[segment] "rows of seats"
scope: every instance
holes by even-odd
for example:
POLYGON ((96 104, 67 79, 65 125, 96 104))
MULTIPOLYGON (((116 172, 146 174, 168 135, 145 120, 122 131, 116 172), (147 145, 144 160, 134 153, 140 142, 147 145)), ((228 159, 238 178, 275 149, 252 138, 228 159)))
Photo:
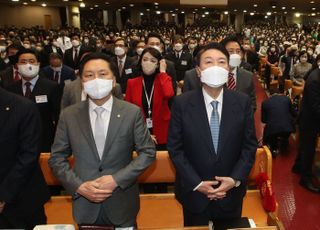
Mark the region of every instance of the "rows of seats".
MULTIPOLYGON (((137 218, 137 223, 138 229, 166 229, 170 228, 179 229, 183 228, 183 214, 181 205, 175 198, 174 193, 165 193, 161 194, 140 194, 140 211, 137 218)), ((262 205, 260 192, 256 187, 256 176, 261 172, 265 172, 271 180, 272 176, 272 155, 267 147, 257 149, 255 164, 252 169, 248 179, 249 189, 244 199, 243 210, 243 216, 253 219, 256 224, 261 227, 270 225, 277 226, 278 229, 283 229, 282 224, 277 217, 277 211, 273 213, 269 213, 264 210, 262 205)), ((175 180, 175 170, 167 151, 158 151, 156 160, 138 179, 139 183, 173 183, 175 180)), ((75 224, 72 217, 72 201, 70 196, 54 196, 45 206, 46 213, 48 218, 48 224, 75 224)), ((40 164, 48 185, 60 185, 59 181, 54 177, 47 163, 50 156, 48 153, 42 153, 40 159, 40 164)), ((73 163, 73 159, 71 156, 70 160, 71 166, 73 163)), ((135 157, 136 153, 132 155, 135 157)))

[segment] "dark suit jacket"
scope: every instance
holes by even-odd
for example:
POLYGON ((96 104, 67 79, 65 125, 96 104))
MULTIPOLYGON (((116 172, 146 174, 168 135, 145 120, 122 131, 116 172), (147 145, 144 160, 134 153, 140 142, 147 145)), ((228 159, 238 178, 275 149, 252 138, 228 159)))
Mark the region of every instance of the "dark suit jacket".
POLYGON ((274 134, 281 133, 290 133, 294 131, 294 121, 293 116, 294 114, 292 106, 291 101, 287 96, 281 95, 274 95, 262 102, 262 109, 261 118, 262 122, 266 124, 264 131, 264 137, 274 134))
POLYGON ((211 201, 217 203, 221 210, 220 217, 223 218, 241 215, 242 200, 246 190, 246 181, 254 162, 257 145, 253 116, 250 100, 246 95, 235 91, 231 91, 225 88, 223 95, 222 115, 220 124, 219 147, 217 151, 214 149, 206 110, 202 90, 196 90, 182 94, 175 99, 171 110, 171 120, 169 125, 168 140, 167 146, 171 158, 176 168, 176 196, 185 208, 192 212, 202 212, 206 208, 210 201, 206 196, 199 192, 193 190, 201 181, 212 180, 216 176, 226 176, 241 181, 241 185, 228 191, 226 198, 216 201, 211 201))
MULTIPOLYGON (((44 47, 42 52, 43 56, 42 55, 43 59, 42 61, 41 59, 41 62, 42 66, 46 66, 49 65, 49 57, 52 52, 53 54, 53 50, 51 45, 47 45, 45 46, 44 47)), ((56 50, 57 48, 57 53, 63 58, 64 55, 62 50, 60 49, 62 48, 57 47, 56 50)))
POLYGON ((301 107, 299 116, 299 120, 300 128, 311 131, 312 130, 319 133, 320 131, 320 69, 318 68, 311 72, 306 81, 303 95, 301 107))
MULTIPOLYGON (((69 67, 65 65, 63 65, 61 71, 60 82, 59 84, 63 89, 65 85, 65 81, 72 81, 76 79, 75 72, 74 70, 69 67)), ((51 80, 54 80, 54 73, 53 69, 49 66, 46 66, 41 70, 45 77, 51 80)))
POLYGON ((45 202, 49 200, 49 193, 41 170, 38 161, 40 152, 39 149, 41 130, 41 125, 39 112, 34 104, 28 100, 14 94, 8 92, 0 88, 0 144, 1 148, 0 161, 0 200, 7 202, 2 215, 13 222, 17 216, 30 216, 36 210, 43 206, 45 202))
POLYGON ((175 80, 179 81, 184 79, 185 72, 193 67, 193 59, 191 54, 187 51, 185 51, 183 50, 180 56, 180 58, 177 58, 176 55, 175 51, 173 51, 167 54, 166 57, 166 58, 174 63, 175 71, 176 69, 177 79, 175 80))
POLYGON ((133 78, 135 74, 135 68, 136 70, 135 61, 137 59, 127 56, 126 57, 125 63, 124 63, 121 77, 120 77, 118 65, 117 57, 113 57, 112 59, 116 67, 116 82, 120 84, 122 91, 122 93, 125 93, 128 79, 133 78))
POLYGON ((73 57, 73 49, 74 49, 73 47, 69 49, 66 50, 64 54, 64 58, 63 63, 71 68, 75 70, 78 69, 79 69, 80 61, 80 59, 84 51, 83 52, 83 48, 81 45, 78 55, 78 57, 74 62, 73 57))
POLYGON ((0 72, 0 82, 2 87, 6 89, 7 88, 15 82, 14 79, 13 67, 12 65, 8 67, 5 70, 0 72))
MULTIPOLYGON (((55 132, 55 128, 57 124, 59 116, 60 111, 60 107, 61 91, 57 83, 47 79, 44 77, 40 76, 36 83, 31 96, 31 101, 35 102, 40 113, 42 122, 42 141, 41 152, 51 152, 51 146, 53 142, 55 132), (44 103, 36 103, 36 98, 36 96, 46 95, 48 101, 44 103)), ((23 95, 22 84, 22 80, 15 83, 8 88, 8 90, 19 95, 23 95)))
MULTIPOLYGON (((237 70, 236 91, 238 91, 247 94, 251 99, 251 106, 254 112, 256 109, 256 95, 255 86, 253 80, 253 74, 250 72, 241 68, 237 68, 237 70)), ((184 85, 183 92, 185 92, 196 89, 200 89, 201 87, 201 83, 196 71, 195 68, 186 72, 184 81, 184 85)))

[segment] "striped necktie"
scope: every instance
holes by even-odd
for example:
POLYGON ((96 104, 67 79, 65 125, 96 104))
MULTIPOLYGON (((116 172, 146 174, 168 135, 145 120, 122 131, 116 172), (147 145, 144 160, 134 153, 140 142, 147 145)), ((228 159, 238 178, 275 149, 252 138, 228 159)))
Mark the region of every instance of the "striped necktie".
POLYGON ((234 77, 234 73, 231 73, 230 71, 228 78, 228 89, 233 90, 237 89, 236 88, 236 83, 234 77))

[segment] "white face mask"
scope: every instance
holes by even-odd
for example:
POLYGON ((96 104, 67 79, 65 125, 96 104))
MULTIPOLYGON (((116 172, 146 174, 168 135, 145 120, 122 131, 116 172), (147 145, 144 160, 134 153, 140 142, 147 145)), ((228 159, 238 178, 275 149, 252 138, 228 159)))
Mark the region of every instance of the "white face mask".
POLYGON ((123 48, 119 47, 115 47, 115 55, 117 56, 121 56, 125 54, 125 50, 123 48))
POLYGON ((179 52, 180 51, 182 50, 183 46, 181 43, 177 43, 174 45, 174 49, 179 52))
POLYGON ((53 41, 52 44, 53 46, 58 47, 59 47, 59 43, 57 41, 53 41))
POLYGON ((156 49, 161 53, 162 51, 160 47, 155 45, 156 46, 149 46, 156 49))
POLYGON ((24 48, 26 49, 30 49, 31 47, 31 45, 26 43, 27 44, 23 44, 24 48))
POLYGON ((88 94, 92 99, 101 99, 107 96, 111 93, 113 86, 113 80, 106 79, 102 79, 96 78, 96 79, 88 81, 83 83, 83 88, 84 92, 88 94))
POLYGON ((241 62, 241 56, 238 54, 231 54, 230 56, 229 65, 232 67, 236 67, 240 66, 241 62))
POLYGON ((33 78, 37 76, 38 75, 40 66, 39 65, 35 65, 31 64, 27 63, 29 64, 19 64, 18 67, 18 72, 24 77, 29 78, 33 78))
POLYGON ((155 73, 157 66, 157 64, 149 61, 142 61, 141 63, 142 69, 144 74, 149 75, 153 75, 151 74, 155 73))
POLYGON ((196 44, 189 44, 189 49, 194 49, 196 46, 196 44))
POLYGON ((72 46, 74 47, 78 47, 80 45, 80 41, 78 40, 72 40, 72 46))
POLYGON ((222 86, 227 83, 228 79, 228 76, 229 72, 225 69, 221 67, 217 66, 213 66, 201 71, 201 79, 200 77, 201 82, 213 88, 218 88, 222 86))
POLYGON ((141 56, 142 52, 143 52, 144 48, 138 48, 136 51, 139 56, 141 56))
POLYGON ((0 46, 0 52, 4 52, 6 50, 6 46, 0 46))

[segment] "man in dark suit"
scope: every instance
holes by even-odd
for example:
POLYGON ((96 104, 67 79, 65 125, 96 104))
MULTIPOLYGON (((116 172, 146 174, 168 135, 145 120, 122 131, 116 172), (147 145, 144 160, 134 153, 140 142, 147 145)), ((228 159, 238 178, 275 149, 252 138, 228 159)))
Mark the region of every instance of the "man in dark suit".
POLYGON ((135 65, 134 67, 135 58, 127 56, 128 48, 127 42, 122 38, 118 38, 115 42, 115 47, 114 49, 116 57, 113 58, 113 61, 116 67, 116 82, 120 84, 122 91, 122 93, 125 93, 128 79, 132 78, 134 77, 135 65))
POLYGON ((241 218, 242 204, 243 198, 246 192, 246 181, 255 159, 257 144, 250 98, 246 95, 233 90, 229 90, 224 86, 228 78, 229 64, 229 55, 226 49, 218 43, 211 43, 198 52, 197 60, 201 73, 202 88, 181 95, 174 100, 169 128, 168 142, 167 146, 176 170, 175 195, 183 207, 184 215, 184 222, 186 226, 192 226, 207 225, 209 220, 225 220, 241 218))
POLYGON ((44 53, 45 60, 43 60, 43 66, 45 66, 49 65, 50 54, 54 53, 59 54, 62 58, 64 54, 62 50, 59 46, 59 43, 57 41, 58 36, 56 34, 54 37, 49 40, 49 44, 44 46, 44 48, 42 52, 44 53))
POLYGON ((166 58, 174 63, 177 75, 177 81, 179 82, 183 80, 186 71, 191 69, 193 66, 193 58, 191 54, 187 51, 183 49, 183 42, 182 37, 178 36, 177 35, 174 39, 173 44, 173 51, 165 55, 166 58))
POLYGON ((42 139, 41 152, 51 152, 51 145, 53 142, 55 130, 59 115, 60 102, 61 96, 61 91, 57 83, 39 75, 39 64, 36 53, 32 50, 28 49, 22 49, 17 53, 18 61, 17 65, 22 78, 20 81, 18 81, 9 87, 8 90, 15 93, 26 97, 35 102, 39 111, 41 116, 42 126, 42 139))
POLYGON ((292 170, 293 172, 301 174, 300 185, 312 192, 320 193, 320 187, 313 184, 312 179, 313 175, 312 171, 316 150, 317 139, 320 132, 320 69, 318 68, 311 72, 306 81, 303 95, 301 108, 299 116, 299 134, 300 139, 299 144, 299 151, 294 165, 292 170))
POLYGON ((41 131, 41 124, 39 112, 34 104, 28 100, 6 91, 0 87, 0 144, 1 148, 0 161, 0 229, 33 229, 34 226, 40 224, 46 224, 46 218, 43 205, 49 200, 49 194, 48 189, 38 162, 40 152, 39 150, 41 131))
POLYGON ((200 72, 198 68, 194 68, 185 72, 183 88, 182 92, 185 92, 201 88, 200 76, 200 72))
POLYGON ((65 84, 66 83, 70 82, 76 79, 75 72, 74 70, 67 66, 63 64, 62 56, 56 53, 52 53, 49 58, 50 62, 50 66, 48 66, 44 67, 41 71, 46 77, 47 78, 56 82, 60 85, 62 89, 64 88, 65 84))
POLYGON ((72 39, 71 44, 72 42, 72 46, 71 48, 66 50, 64 54, 64 59, 63 63, 71 68, 78 71, 80 63, 80 59, 83 53, 83 48, 81 44, 79 35, 75 34, 71 37, 72 39))
POLYGON ((290 99, 287 96, 279 94, 274 94, 269 98, 263 101, 261 109, 261 121, 266 124, 263 135, 263 142, 268 145, 271 151, 273 156, 277 155, 279 151, 285 151, 288 145, 288 139, 291 133, 295 131, 294 122, 295 113, 290 99))
POLYGON ((23 48, 21 45, 13 44, 9 46, 8 46, 6 50, 7 50, 7 53, 9 61, 7 64, 8 67, 4 70, 0 72, 0 84, 3 88, 7 88, 15 82, 20 80, 21 79, 21 75, 19 73, 16 63, 17 63, 17 59, 16 54, 19 50, 23 48))
POLYGON ((225 47, 229 53, 230 57, 230 62, 229 64, 230 68, 230 72, 228 78, 227 87, 232 90, 236 90, 244 93, 248 95, 251 99, 251 103, 253 111, 257 110, 256 109, 256 92, 254 83, 253 78, 253 73, 239 67, 242 61, 242 52, 240 43, 236 37, 231 36, 226 38, 221 42, 225 47))
MULTIPOLYGON (((164 49, 165 45, 160 35, 156 33, 152 32, 150 34, 149 32, 146 42, 146 46, 155 48, 161 52, 163 56, 165 56, 164 49)), ((177 86, 177 76, 175 66, 173 62, 167 59, 165 59, 167 66, 167 73, 172 79, 173 88, 176 94, 177 86)), ((140 75, 135 75, 138 76, 142 76, 140 75)))
POLYGON ((139 190, 137 182, 137 177, 154 161, 156 152, 155 147, 145 123, 140 109, 134 105, 116 98, 110 93, 115 85, 115 69, 110 59, 100 53, 93 53, 84 57, 80 70, 81 82, 90 99, 66 108, 61 114, 49 164, 55 175, 62 183, 69 193, 73 195, 73 217, 78 224, 84 224, 110 226, 133 229, 136 223, 136 219, 139 209, 139 190), (70 169, 68 158, 73 155, 75 162, 74 167, 70 169), (132 160, 132 152, 135 149, 139 155, 132 160))

